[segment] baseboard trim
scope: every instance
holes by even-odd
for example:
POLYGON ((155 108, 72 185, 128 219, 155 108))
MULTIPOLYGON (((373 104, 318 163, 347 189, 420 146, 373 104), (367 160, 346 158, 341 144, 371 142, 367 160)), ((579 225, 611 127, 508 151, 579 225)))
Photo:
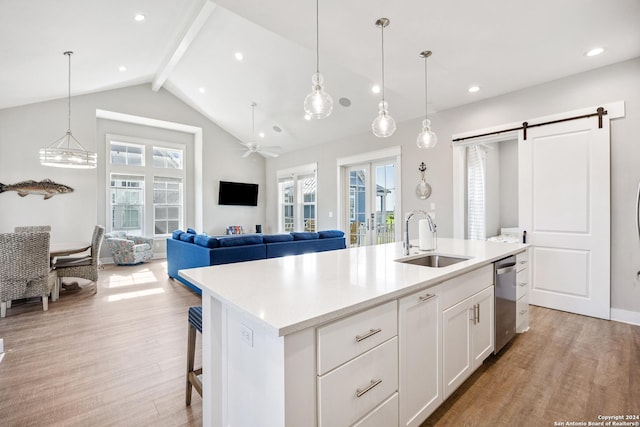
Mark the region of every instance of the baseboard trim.
POLYGON ((640 312, 631 311, 620 309, 615 308, 611 308, 611 320, 640 326, 640 312))

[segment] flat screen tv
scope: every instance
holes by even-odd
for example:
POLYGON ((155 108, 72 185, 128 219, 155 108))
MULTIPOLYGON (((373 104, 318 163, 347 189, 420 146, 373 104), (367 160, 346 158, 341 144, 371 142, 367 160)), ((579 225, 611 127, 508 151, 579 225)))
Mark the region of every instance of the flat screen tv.
POLYGON ((223 205, 252 206, 257 206, 258 198, 258 184, 233 182, 225 181, 220 181, 218 204, 223 205))

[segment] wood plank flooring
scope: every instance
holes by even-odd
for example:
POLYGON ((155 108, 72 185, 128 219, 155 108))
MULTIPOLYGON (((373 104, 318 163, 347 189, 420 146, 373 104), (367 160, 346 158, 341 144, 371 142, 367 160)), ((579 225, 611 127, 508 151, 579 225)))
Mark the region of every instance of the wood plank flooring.
POLYGON ((498 356, 490 356, 484 363, 422 426, 554 426, 556 422, 599 422, 598 415, 640 415, 640 326, 636 326, 593 318, 532 306, 530 310, 530 331, 517 336, 498 356))
MULTIPOLYGON (((141 265, 128 267, 108 266, 100 272, 97 295, 93 284, 82 282, 79 290, 62 291, 59 301, 50 302, 48 311, 44 313, 40 302, 14 303, 6 318, 0 319, 0 337, 4 338, 5 357, 0 366, 0 426, 201 426, 201 398, 194 392, 191 407, 186 407, 184 401, 187 330, 187 307, 201 304, 200 297, 178 283, 168 279, 164 261, 153 261, 141 265)), ((200 339, 198 335, 196 365, 200 366, 200 339)))
MULTIPOLYGON (((62 291, 60 300, 49 304, 49 312, 43 312, 39 300, 14 304, 0 324, 0 337, 4 338, 6 356, 0 364, 0 426, 201 426, 201 404, 200 396, 194 393, 191 407, 184 406, 187 326, 187 307, 200 304, 200 298, 178 283, 168 280, 164 261, 152 261, 139 266, 129 267, 108 266, 101 271, 97 295, 92 284, 83 284, 80 290, 62 291)), ((422 426, 554 426, 554 422, 579 421, 598 421, 597 415, 640 415, 640 327, 531 306, 531 331, 518 336, 499 356, 491 356, 422 426)), ((200 338, 198 334, 196 365, 200 364, 200 338)))

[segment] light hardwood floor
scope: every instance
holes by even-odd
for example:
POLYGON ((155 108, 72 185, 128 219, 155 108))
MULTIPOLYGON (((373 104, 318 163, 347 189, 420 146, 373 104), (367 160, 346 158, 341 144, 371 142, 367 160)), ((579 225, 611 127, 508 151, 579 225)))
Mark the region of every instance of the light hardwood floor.
MULTIPOLYGON (((190 408, 184 406, 187 324, 187 307, 200 304, 200 298, 178 283, 167 279, 165 262, 154 261, 133 267, 107 266, 100 274, 98 293, 94 295, 93 285, 85 285, 79 290, 62 292, 60 300, 49 304, 49 312, 43 312, 39 301, 14 305, 0 322, 0 337, 4 338, 6 356, 0 366, 0 426, 201 426, 201 399, 195 392, 190 408)), ((530 331, 517 337, 499 356, 491 356, 422 426, 554 426, 554 422, 579 421, 598 421, 598 415, 640 415, 640 327, 590 318, 532 306, 530 331)), ((198 350, 195 364, 200 363, 198 350)))
MULTIPOLYGON (((187 307, 201 304, 200 297, 178 283, 168 279, 164 262, 154 261, 137 266, 122 267, 110 265, 100 271, 98 293, 94 295, 94 285, 87 283, 78 290, 62 291, 60 299, 49 304, 49 311, 43 312, 41 302, 15 303, 0 323, 0 335, 4 340, 6 355, 0 365, 0 426, 201 426, 201 398, 195 391, 190 408, 184 404, 187 331, 187 307)), ((197 350, 196 365, 201 362, 197 350)), ((197 347, 202 346, 198 335, 197 347)))

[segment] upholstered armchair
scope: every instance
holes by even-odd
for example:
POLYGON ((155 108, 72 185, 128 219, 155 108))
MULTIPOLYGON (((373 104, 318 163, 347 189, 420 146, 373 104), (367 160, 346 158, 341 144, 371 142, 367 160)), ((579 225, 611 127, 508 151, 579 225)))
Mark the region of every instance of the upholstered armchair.
POLYGON ((150 259, 153 257, 153 239, 140 236, 134 236, 128 235, 124 232, 113 232, 106 235, 106 243, 112 255, 114 263, 118 265, 132 265, 141 263, 150 259))

